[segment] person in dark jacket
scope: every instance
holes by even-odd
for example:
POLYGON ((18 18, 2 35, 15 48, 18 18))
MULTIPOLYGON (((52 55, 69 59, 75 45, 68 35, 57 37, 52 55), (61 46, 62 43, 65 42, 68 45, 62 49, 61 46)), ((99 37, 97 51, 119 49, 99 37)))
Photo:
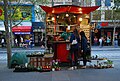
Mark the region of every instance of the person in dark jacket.
POLYGON ((83 67, 81 68, 86 68, 87 58, 86 59, 87 47, 87 37, 85 35, 84 31, 82 31, 80 32, 81 40, 81 51, 83 55, 82 54, 83 60, 83 67))
POLYGON ((77 29, 74 29, 72 34, 71 35, 70 40, 71 46, 70 51, 71 57, 73 53, 74 55, 74 63, 72 59, 71 62, 71 69, 76 69, 78 64, 78 56, 79 44, 80 40, 79 35, 77 29), (73 44, 73 42, 72 44, 73 40, 76 40, 76 43, 73 44))

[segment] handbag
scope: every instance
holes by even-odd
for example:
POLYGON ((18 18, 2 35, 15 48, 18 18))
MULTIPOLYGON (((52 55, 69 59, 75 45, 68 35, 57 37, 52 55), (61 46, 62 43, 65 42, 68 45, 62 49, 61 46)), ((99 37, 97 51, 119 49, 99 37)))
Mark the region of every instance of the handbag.
POLYGON ((78 44, 77 39, 76 39, 72 41, 72 45, 77 44, 77 42, 78 44))

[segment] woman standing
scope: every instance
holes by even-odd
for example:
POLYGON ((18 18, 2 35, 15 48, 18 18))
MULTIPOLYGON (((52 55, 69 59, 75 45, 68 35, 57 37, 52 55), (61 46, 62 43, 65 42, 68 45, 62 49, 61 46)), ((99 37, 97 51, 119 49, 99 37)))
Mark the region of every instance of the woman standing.
POLYGON ((79 44, 80 40, 79 35, 77 29, 74 29, 72 34, 71 35, 70 40, 71 46, 70 51, 71 57, 73 53, 74 55, 74 60, 75 61, 71 60, 71 68, 69 69, 76 69, 78 64, 78 56, 79 44))
POLYGON ((87 58, 86 59, 87 49, 87 37, 85 35, 84 31, 82 31, 80 32, 81 38, 81 51, 83 55, 82 54, 83 60, 83 67, 81 68, 86 68, 87 58))

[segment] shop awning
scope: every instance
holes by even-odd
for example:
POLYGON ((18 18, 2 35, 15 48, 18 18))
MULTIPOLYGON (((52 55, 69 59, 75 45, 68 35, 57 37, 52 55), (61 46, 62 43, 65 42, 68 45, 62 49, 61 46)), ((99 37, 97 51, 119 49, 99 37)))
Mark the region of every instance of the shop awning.
POLYGON ((31 26, 15 26, 12 28, 12 32, 31 32, 31 26))
POLYGON ((44 6, 40 5, 40 6, 46 13, 57 14, 64 13, 68 13, 81 14, 88 14, 93 11, 94 11, 101 6, 95 6, 87 7, 83 7, 71 5, 61 5, 52 7, 46 6, 44 6))

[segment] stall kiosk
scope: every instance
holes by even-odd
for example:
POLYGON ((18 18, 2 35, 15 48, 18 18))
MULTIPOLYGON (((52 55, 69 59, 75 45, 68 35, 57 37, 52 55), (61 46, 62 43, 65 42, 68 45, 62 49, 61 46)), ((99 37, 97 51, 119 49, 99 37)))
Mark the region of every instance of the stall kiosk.
POLYGON ((40 5, 40 6, 46 13, 46 31, 47 47, 49 48, 50 52, 54 52, 54 59, 59 59, 61 63, 62 62, 70 62, 67 59, 67 57, 69 53, 69 49, 70 45, 68 44, 70 44, 69 40, 64 40, 61 38, 58 40, 56 40, 61 34, 63 31, 64 33, 63 28, 67 28, 69 31, 70 32, 72 33, 72 29, 75 27, 77 28, 79 32, 82 31, 84 31, 88 39, 89 43, 90 43, 90 32, 91 26, 89 25, 90 21, 90 12, 91 12, 97 9, 98 7, 99 9, 99 6, 85 7, 76 6, 72 5, 60 5, 51 7, 47 6, 44 6, 40 5))

